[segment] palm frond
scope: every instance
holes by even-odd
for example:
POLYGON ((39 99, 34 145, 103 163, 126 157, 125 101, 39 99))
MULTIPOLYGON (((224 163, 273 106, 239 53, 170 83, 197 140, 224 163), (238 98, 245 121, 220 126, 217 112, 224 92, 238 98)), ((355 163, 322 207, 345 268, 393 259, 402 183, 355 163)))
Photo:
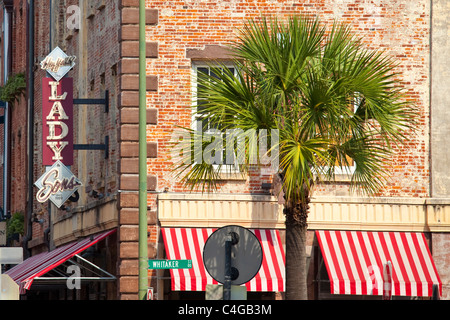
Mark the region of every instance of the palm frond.
MULTIPOLYGON (((332 180, 337 169, 355 164, 352 182, 355 187, 372 194, 382 186, 388 178, 385 170, 395 152, 395 147, 407 140, 416 127, 416 109, 406 98, 397 73, 395 61, 384 53, 367 49, 347 25, 334 22, 330 32, 326 33, 326 26, 320 23, 318 18, 304 17, 289 17, 286 22, 267 18, 248 21, 231 47, 235 60, 236 73, 229 72, 225 65, 210 66, 212 75, 199 74, 197 100, 202 104, 199 113, 210 126, 224 131, 238 129, 244 132, 277 129, 280 133, 278 145, 272 146, 271 151, 279 150, 279 162, 285 196, 289 199, 299 199, 308 192, 315 176, 322 175, 332 180)), ((179 169, 183 174, 183 181, 192 186, 199 184, 209 187, 217 186, 214 180, 218 179, 220 166, 196 162, 192 166, 180 165, 179 169)), ((234 151, 241 161, 240 165, 243 172, 256 163, 249 156, 259 151, 258 134, 255 139, 246 139, 243 145, 228 142, 224 147, 234 151)), ((196 148, 203 152, 208 144, 203 142, 196 148)))

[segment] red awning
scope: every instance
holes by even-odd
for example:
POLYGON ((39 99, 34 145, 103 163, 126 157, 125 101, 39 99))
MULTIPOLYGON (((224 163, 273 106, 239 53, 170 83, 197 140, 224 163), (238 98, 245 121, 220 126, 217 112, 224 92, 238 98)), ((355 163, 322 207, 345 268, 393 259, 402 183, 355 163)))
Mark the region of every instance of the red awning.
MULTIPOLYGON (((206 291, 206 284, 218 284, 209 274, 204 267, 202 255, 204 246, 208 238, 217 229, 163 228, 162 230, 166 251, 167 258, 170 260, 192 260, 193 268, 188 270, 171 270, 172 288, 173 291, 206 291)), ((247 290, 254 292, 284 292, 285 288, 285 255, 278 230, 255 229, 251 230, 259 240, 262 246, 263 252, 263 261, 262 266, 259 272, 253 280, 246 284, 247 290)))
POLYGON ((62 264, 110 235, 117 231, 115 230, 110 231, 86 238, 79 242, 72 243, 58 248, 52 251, 39 254, 28 259, 6 272, 19 286, 22 294, 24 294, 26 290, 29 290, 32 284, 35 279, 44 275, 48 272, 62 264))
POLYGON ((383 271, 387 262, 391 260, 392 268, 392 296, 433 296, 433 285, 439 285, 439 291, 442 295, 442 285, 423 233, 388 232, 329 231, 316 231, 316 235, 320 245, 330 280, 331 294, 383 295, 383 271))

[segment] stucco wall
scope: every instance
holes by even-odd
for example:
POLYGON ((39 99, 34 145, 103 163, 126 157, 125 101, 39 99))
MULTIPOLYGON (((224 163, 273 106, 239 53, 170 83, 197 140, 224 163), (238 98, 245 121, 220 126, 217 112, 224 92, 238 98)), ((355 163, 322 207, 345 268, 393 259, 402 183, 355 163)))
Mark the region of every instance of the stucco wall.
POLYGON ((450 33, 450 25, 448 19, 448 12, 450 12, 450 2, 445 0, 434 0, 432 9, 433 17, 431 44, 432 48, 431 79, 431 134, 432 184, 432 197, 447 197, 450 193, 450 177, 449 173, 450 153, 448 146, 448 141, 450 134, 450 97, 448 93, 448 88, 450 88, 450 43, 449 39, 450 33))

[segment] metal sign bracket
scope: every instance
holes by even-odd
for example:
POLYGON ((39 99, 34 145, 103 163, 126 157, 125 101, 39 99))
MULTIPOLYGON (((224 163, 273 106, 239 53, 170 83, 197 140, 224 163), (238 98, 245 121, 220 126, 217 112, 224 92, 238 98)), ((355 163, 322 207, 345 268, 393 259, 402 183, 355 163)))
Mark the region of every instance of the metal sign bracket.
MULTIPOLYGON (((109 158, 109 136, 105 136, 105 144, 74 144, 74 150, 104 150, 105 154, 104 158, 107 159, 109 158)), ((101 99, 74 99, 73 102, 76 105, 105 105, 105 113, 109 113, 109 90, 105 90, 105 98, 101 99)))
POLYGON ((108 159, 109 157, 109 136, 106 136, 105 139, 105 143, 103 144, 74 144, 74 150, 104 150, 104 159, 108 159))
POLYGON ((104 105, 105 107, 105 113, 109 113, 109 90, 106 90, 105 93, 105 98, 101 99, 74 99, 73 102, 76 105, 104 105))

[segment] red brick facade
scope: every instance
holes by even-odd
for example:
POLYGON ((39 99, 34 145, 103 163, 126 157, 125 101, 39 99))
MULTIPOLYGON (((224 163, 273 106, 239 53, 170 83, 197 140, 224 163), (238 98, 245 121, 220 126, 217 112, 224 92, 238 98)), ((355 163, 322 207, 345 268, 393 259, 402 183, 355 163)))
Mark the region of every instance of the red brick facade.
MULTIPOLYGON (((10 121, 14 124, 9 135, 10 144, 9 157, 9 161, 11 168, 9 187, 11 193, 9 199, 9 210, 12 214, 18 212, 25 212, 27 176, 21 174, 26 171, 27 120, 27 116, 26 112, 27 106, 26 101, 22 95, 19 101, 14 103, 10 110, 10 121)), ((25 73, 27 64, 26 47, 26 9, 20 3, 20 1, 14 1, 14 5, 13 13, 15 17, 12 26, 11 35, 13 43, 10 54, 14 57, 9 66, 11 76, 21 73, 25 73)), ((4 83, 3 76, 0 82, 4 83)), ((2 47, 2 55, 4 55, 4 50, 2 47)), ((2 144, 2 156, 3 154, 3 142, 2 144)), ((1 69, 4 70, 4 64, 1 69)), ((1 169, 3 170, 3 164, 1 169)))
MULTIPOLYGON (((169 188, 174 191, 179 190, 176 183, 168 180, 167 141, 173 125, 187 126, 191 120, 190 112, 185 110, 191 105, 191 68, 197 57, 190 59, 189 52, 195 49, 200 51, 207 50, 208 46, 224 46, 234 39, 245 21, 266 14, 280 18, 295 14, 316 15, 330 25, 334 18, 351 24, 358 37, 362 37, 369 47, 378 50, 385 50, 400 62, 399 70, 402 81, 408 89, 408 96, 421 111, 420 120, 421 126, 416 138, 411 140, 394 160, 392 179, 381 195, 423 197, 429 196, 428 143, 422 138, 427 135, 428 113, 428 91, 429 23, 429 1, 420 1, 410 4, 403 1, 384 1, 380 4, 376 4, 371 1, 306 1, 302 2, 282 1, 210 1, 206 3, 199 1, 188 1, 184 3, 151 1, 148 7, 160 10, 158 27, 147 30, 148 39, 159 42, 159 58, 148 62, 148 72, 159 75, 159 91, 151 94, 149 103, 158 108, 161 122, 149 133, 158 140, 160 157, 150 162, 150 171, 158 175, 159 189, 169 188)), ((327 192, 338 192, 346 186, 334 186, 322 189, 327 192)), ((235 188, 245 192, 249 187, 241 184, 235 188)))

